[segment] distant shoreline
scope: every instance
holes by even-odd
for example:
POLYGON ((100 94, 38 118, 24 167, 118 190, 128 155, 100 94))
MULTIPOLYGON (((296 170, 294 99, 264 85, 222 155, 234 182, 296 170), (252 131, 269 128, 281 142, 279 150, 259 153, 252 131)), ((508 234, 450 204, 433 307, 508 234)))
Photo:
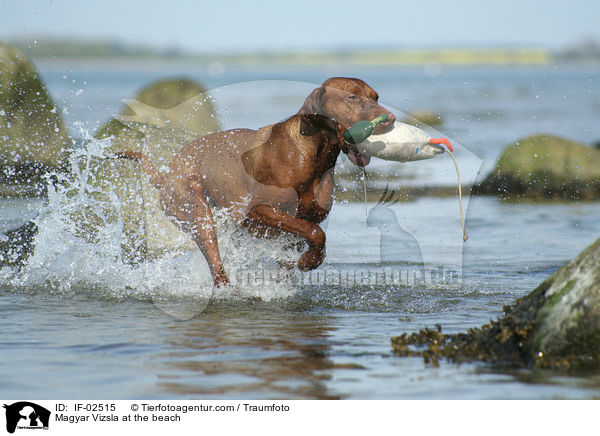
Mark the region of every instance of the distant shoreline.
POLYGON ((32 58, 37 68, 44 72, 61 72, 73 70, 80 72, 127 72, 136 71, 155 72, 160 71, 166 74, 181 74, 182 70, 189 74, 203 72, 216 79, 220 78, 233 71, 242 71, 266 74, 265 78, 274 78, 273 73, 277 73, 278 77, 287 73, 292 74, 300 70, 307 71, 329 71, 338 74, 342 71, 396 70, 401 71, 418 71, 432 78, 445 74, 454 70, 461 71, 465 69, 476 70, 481 72, 492 71, 497 72, 502 69, 511 70, 547 70, 554 69, 580 71, 578 70, 600 71, 600 62, 579 61, 539 63, 535 64, 522 63, 518 64, 486 64, 482 63, 466 64, 438 64, 434 63, 420 64, 360 64, 341 61, 324 63, 290 63, 266 61, 257 61, 250 63, 236 63, 232 61, 216 60, 210 61, 191 58, 132 58, 32 58))
POLYGON ((124 45, 113 41, 83 41, 64 39, 59 40, 39 38, 35 41, 29 40, 14 40, 5 42, 20 49, 36 62, 46 62, 69 61, 90 62, 101 61, 113 63, 132 62, 156 62, 193 63, 250 66, 260 65, 321 66, 349 65, 364 66, 428 66, 434 70, 439 66, 545 66, 554 63, 600 63, 600 49, 568 49, 560 51, 531 47, 494 47, 380 48, 268 51, 260 52, 188 53, 174 48, 161 50, 153 47, 124 45))
POLYGON ((324 51, 320 52, 292 52, 288 53, 236 54, 173 55, 145 54, 108 55, 99 56, 80 54, 72 57, 67 54, 42 56, 38 53, 30 55, 34 61, 100 61, 116 63, 123 62, 160 62, 195 63, 250 66, 259 65, 272 65, 311 66, 316 65, 329 66, 342 64, 362 66, 419 66, 428 65, 434 68, 438 66, 501 65, 548 65, 558 60, 551 52, 540 50, 516 49, 437 49, 435 50, 387 50, 357 51, 342 53, 324 51))

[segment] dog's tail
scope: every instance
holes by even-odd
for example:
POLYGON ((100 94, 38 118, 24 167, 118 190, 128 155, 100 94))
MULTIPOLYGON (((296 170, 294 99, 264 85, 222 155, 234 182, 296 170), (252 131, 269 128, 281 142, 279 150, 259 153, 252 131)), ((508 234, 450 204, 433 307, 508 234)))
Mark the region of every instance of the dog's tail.
POLYGON ((150 176, 150 181, 157 189, 161 190, 164 185, 164 178, 153 163, 147 156, 140 152, 128 151, 122 151, 117 153, 116 152, 116 157, 125 159, 138 160, 140 163, 143 171, 150 176))

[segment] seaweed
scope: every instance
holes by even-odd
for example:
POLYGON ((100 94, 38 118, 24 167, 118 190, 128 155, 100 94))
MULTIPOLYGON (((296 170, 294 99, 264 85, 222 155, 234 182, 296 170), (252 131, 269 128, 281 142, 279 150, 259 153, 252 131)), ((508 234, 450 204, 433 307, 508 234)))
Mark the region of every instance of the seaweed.
MULTIPOLYGON (((440 325, 435 330, 427 328, 415 333, 392 337, 391 342, 395 354, 402 357, 411 356, 421 356, 426 364, 437 366, 442 359, 455 363, 479 361, 505 366, 518 367, 556 368, 568 370, 600 366, 600 350, 593 345, 597 339, 600 343, 597 332, 566 331, 569 346, 558 352, 552 354, 542 351, 535 337, 547 312, 557 305, 561 297, 572 289, 574 280, 570 280, 559 294, 547 296, 547 291, 573 262, 555 273, 547 279, 528 295, 518 300, 512 305, 503 307, 504 316, 478 328, 469 329, 466 333, 444 334, 440 325)), ((586 249, 574 262, 591 255, 592 251, 586 249)), ((600 245, 600 239, 590 248, 597 249, 600 245)))

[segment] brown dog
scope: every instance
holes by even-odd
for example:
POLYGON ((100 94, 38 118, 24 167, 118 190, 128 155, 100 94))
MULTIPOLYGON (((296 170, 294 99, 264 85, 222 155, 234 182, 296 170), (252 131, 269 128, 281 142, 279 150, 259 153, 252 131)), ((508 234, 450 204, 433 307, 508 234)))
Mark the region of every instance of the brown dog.
POLYGON ((358 120, 371 120, 385 112, 390 120, 378 126, 374 133, 381 133, 391 129, 395 120, 394 115, 377 103, 378 94, 361 79, 335 77, 327 80, 310 94, 297 114, 282 122, 255 130, 237 129, 209 134, 186 145, 174 158, 167 173, 162 175, 142 153, 126 151, 118 155, 124 158, 139 159, 145 172, 150 175, 152 182, 161 192, 161 199, 165 212, 180 228, 190 233, 207 260, 215 285, 220 286, 230 283, 220 257, 211 206, 226 208, 234 221, 258 236, 270 236, 282 231, 298 235, 307 240, 309 247, 299 260, 298 267, 303 270, 316 269, 323 261, 325 254, 325 234, 318 224, 326 218, 332 205, 333 169, 340 151, 346 153, 354 164, 365 167, 370 160, 344 141, 343 132, 358 120))

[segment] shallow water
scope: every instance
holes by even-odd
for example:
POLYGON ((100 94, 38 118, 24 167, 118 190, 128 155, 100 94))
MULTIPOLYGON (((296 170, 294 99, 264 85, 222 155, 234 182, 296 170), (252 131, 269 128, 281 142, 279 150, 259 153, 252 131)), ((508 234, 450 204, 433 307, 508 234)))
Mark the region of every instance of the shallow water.
MULTIPOLYGON (((214 299, 203 312, 191 319, 179 320, 159 308, 148 294, 109 294, 101 290, 74 284, 68 291, 29 288, 17 291, 4 283, 1 290, 2 366, 0 382, 5 397, 66 398, 537 398, 588 398, 600 395, 599 374, 567 375, 557 371, 512 370, 479 363, 458 365, 442 362, 438 369, 424 364, 421 358, 398 358, 391 353, 390 336, 440 324, 445 332, 456 332, 480 325, 500 315, 502 306, 525 294, 590 242, 586 235, 600 233, 599 203, 535 205, 503 204, 488 198, 472 198, 468 218, 470 238, 464 249, 462 285, 447 281, 426 285, 398 283, 394 285, 358 284, 347 287, 315 284, 319 281, 311 276, 290 295, 265 301, 214 299)), ((376 240, 357 236, 374 229, 357 224, 363 214, 362 205, 335 204, 329 227, 329 263, 320 269, 372 272, 379 268, 376 240), (341 263, 351 246, 360 244, 360 238, 368 243, 352 252, 355 256, 341 263)), ((455 199, 426 199, 397 206, 397 213, 417 214, 436 204, 443 214, 455 210, 455 199)), ((422 251, 432 265, 452 265, 442 252, 429 254, 426 240, 422 251)), ((186 306, 186 299, 173 299, 170 305, 186 306)), ((460 228, 451 233, 460 240, 460 228)))
MULTIPOLYGON (((195 254, 134 267, 118 260, 119 227, 107 226, 102 243, 90 244, 71 238, 60 221, 63 204, 53 196, 48 204, 40 200, 0 200, 0 231, 14 229, 43 211, 36 254, 22 271, 0 269, 0 350, 0 389, 4 398, 435 398, 596 398, 600 396, 600 373, 566 374, 560 371, 519 370, 478 363, 456 365, 442 361, 437 369, 424 364, 421 358, 398 358, 391 351, 390 336, 440 324, 444 332, 457 332, 481 325, 502 314, 502 308, 530 290, 592 242, 600 233, 599 202, 527 204, 504 203, 492 198, 472 198, 465 202, 469 241, 463 245, 456 198, 424 198, 382 210, 366 205, 372 227, 365 222, 365 205, 336 203, 325 225, 328 240, 326 263, 314 273, 273 279, 274 261, 287 254, 281 245, 256 241, 224 226, 223 235, 227 266, 236 270, 238 295, 209 291, 205 265, 195 254), (424 284, 420 279, 420 262, 428 275, 424 284)), ((443 132, 481 158, 484 168, 490 166, 504 144, 523 134, 554 127, 556 133, 590 142, 600 136, 594 128, 598 88, 585 80, 597 80, 597 71, 555 71, 551 69, 496 72, 451 71, 433 79, 418 71, 365 71, 354 73, 377 85, 384 102, 407 111, 419 107, 440 107, 448 123, 443 132), (574 102, 543 111, 536 94, 559 102, 563 93, 574 102), (574 121, 567 126, 559 121, 563 116, 574 121), (538 125, 530 120, 535 114, 543 119, 538 125)), ((119 101, 159 74, 147 72, 61 71, 56 65, 43 71, 51 92, 66 109, 73 132, 80 132, 73 123, 82 121, 85 132, 119 109, 119 101)), ((297 82, 270 84, 271 93, 252 91, 253 87, 229 87, 233 102, 220 110, 226 127, 258 124, 288 116, 309 83, 322 81, 323 71, 293 71, 286 74, 297 82)), ((199 70, 193 73, 210 87, 246 80, 283 77, 258 71, 238 71, 217 79, 199 70)), ((451 164, 438 159, 415 165, 432 175, 447 166, 449 184, 454 182, 451 164)), ((478 167, 476 160, 470 170, 475 178, 478 167)), ((334 69, 324 75, 348 74, 334 69)))

